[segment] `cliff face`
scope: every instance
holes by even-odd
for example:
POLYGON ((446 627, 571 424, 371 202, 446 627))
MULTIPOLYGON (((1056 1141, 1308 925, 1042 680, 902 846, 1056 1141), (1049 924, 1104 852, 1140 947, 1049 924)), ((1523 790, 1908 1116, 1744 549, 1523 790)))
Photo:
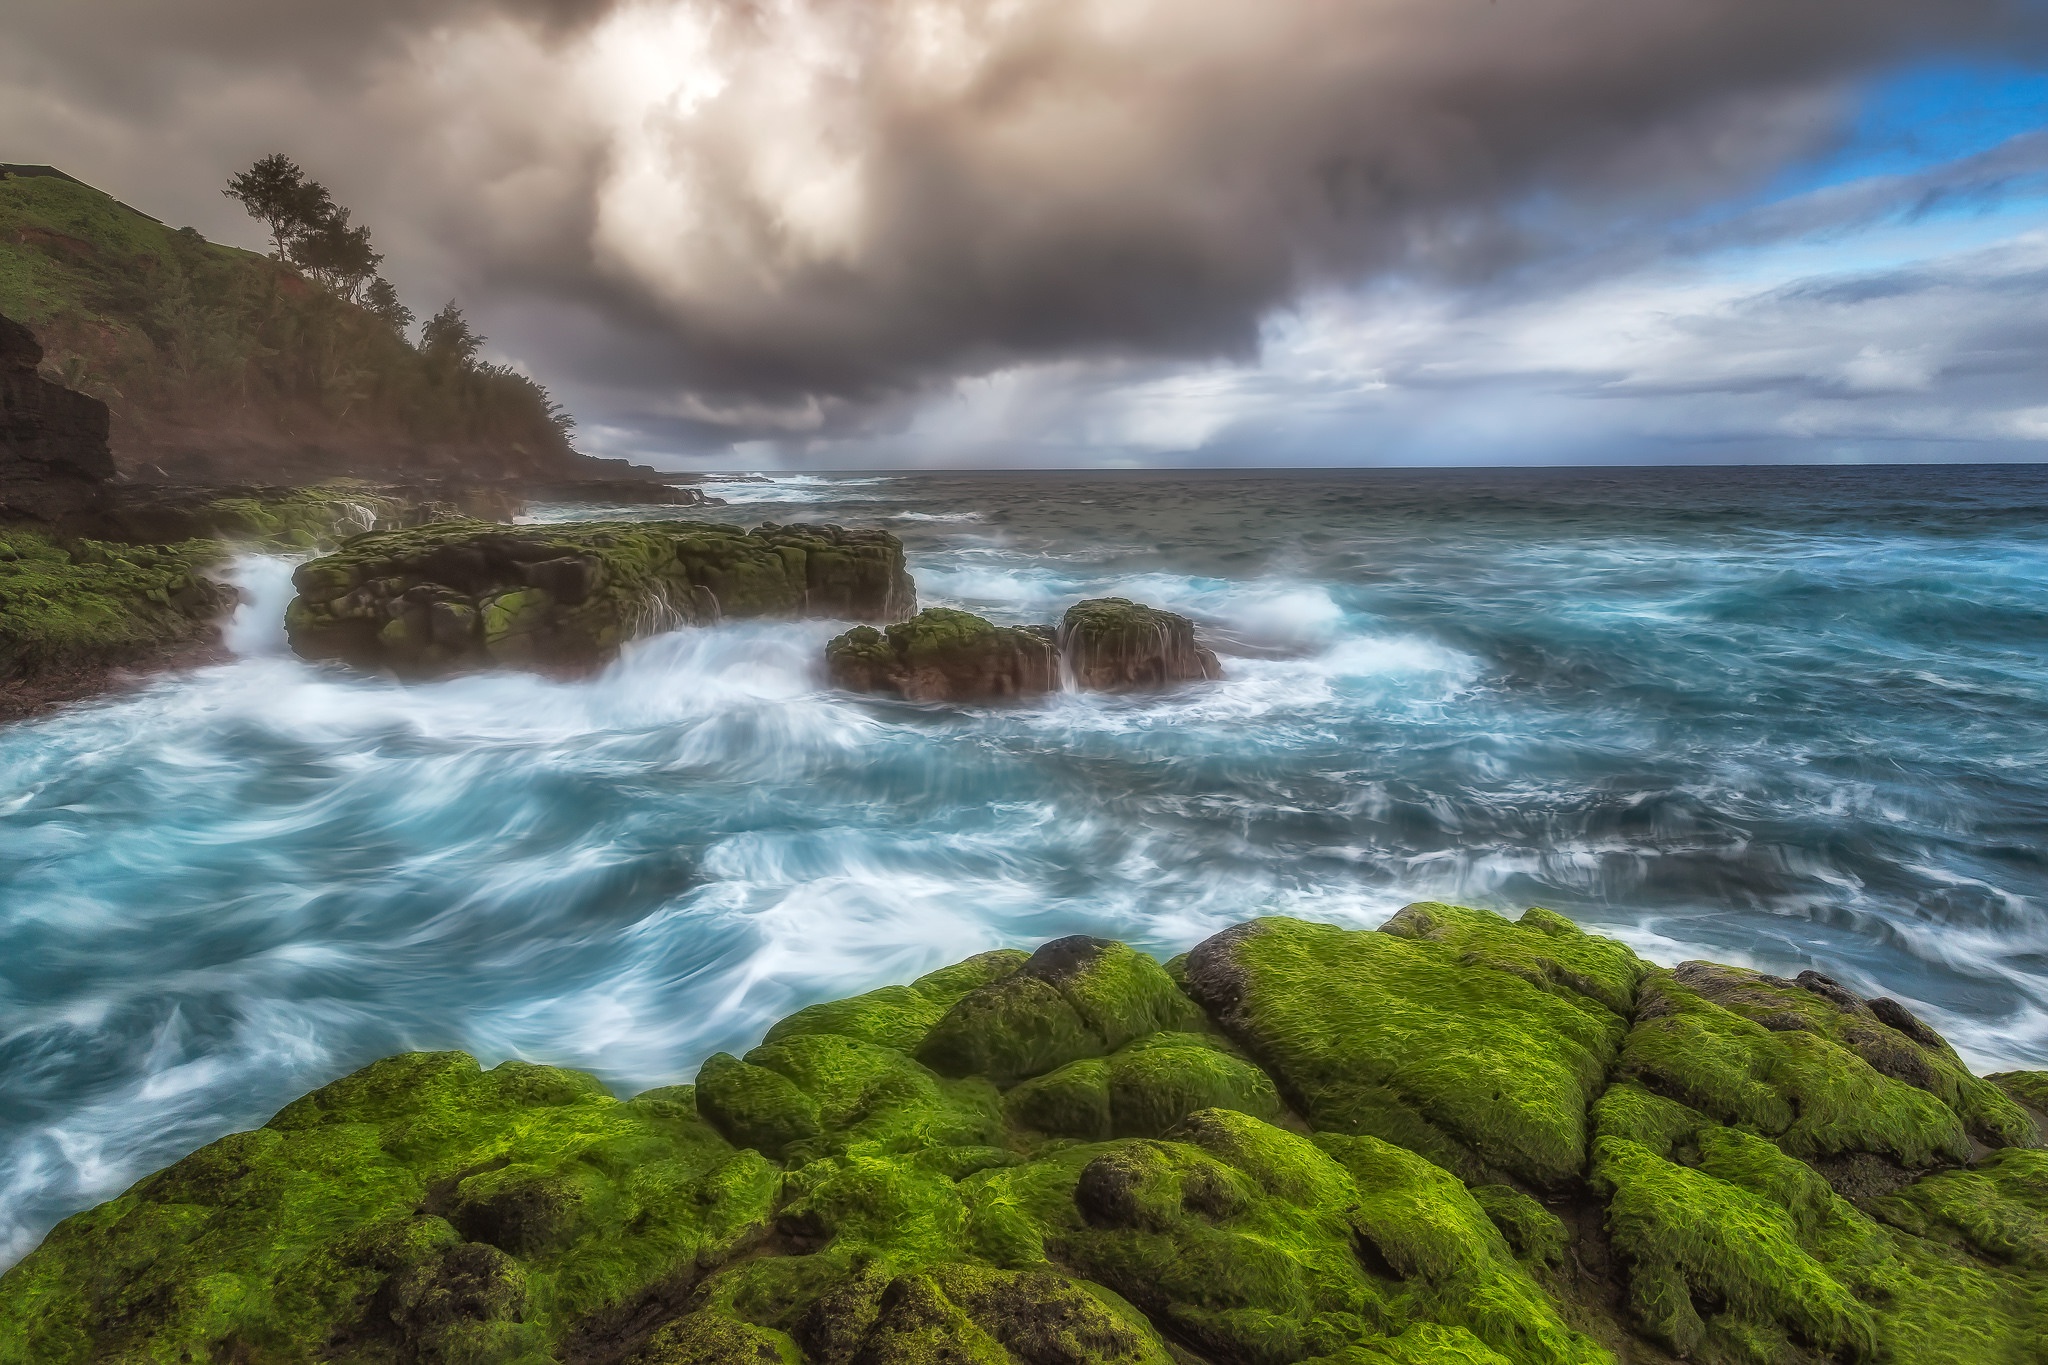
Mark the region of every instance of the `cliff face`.
POLYGON ((41 378, 36 371, 43 358, 42 348, 29 328, 0 315, 0 516, 57 522, 88 508, 98 499, 100 481, 113 477, 115 468, 109 449, 109 410, 104 403, 41 378))
POLYGON ((124 474, 146 480, 277 485, 353 476, 387 480, 590 478, 541 386, 506 369, 419 350, 387 321, 322 289, 278 261, 207 241, 192 229, 173 229, 73 179, 36 168, 0 168, 0 311, 28 326, 42 346, 44 371, 109 408, 111 456, 124 474))

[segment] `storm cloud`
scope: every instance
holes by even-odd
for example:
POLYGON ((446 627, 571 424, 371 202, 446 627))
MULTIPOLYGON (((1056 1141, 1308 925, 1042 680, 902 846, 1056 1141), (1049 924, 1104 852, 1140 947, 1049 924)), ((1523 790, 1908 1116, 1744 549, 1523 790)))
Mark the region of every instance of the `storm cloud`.
POLYGON ((1696 209, 1745 193, 1840 136, 1852 84, 1906 55, 2031 52, 2041 26, 2024 5, 1986 0, 769 0, 441 0, 358 4, 77 0, 10 16, 0 86, 11 160, 50 160, 217 234, 241 232, 215 195, 226 172, 270 149, 290 150, 376 228, 395 271, 478 299, 501 347, 545 378, 597 396, 614 420, 661 425, 680 441, 855 434, 903 425, 922 397, 965 377, 1084 364, 1109 375, 1162 364, 1256 358, 1275 318, 1324 292, 1395 278, 1476 290, 1585 262, 1590 241, 1624 255, 1696 209))

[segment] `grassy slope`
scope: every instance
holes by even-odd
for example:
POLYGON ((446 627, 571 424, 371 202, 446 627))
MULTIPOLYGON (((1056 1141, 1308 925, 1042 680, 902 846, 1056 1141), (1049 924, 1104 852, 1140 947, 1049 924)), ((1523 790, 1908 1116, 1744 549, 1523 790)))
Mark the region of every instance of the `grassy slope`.
POLYGON ((1083 938, 982 955, 922 979, 791 1015, 744 1057, 712 1057, 695 1081, 619 1102, 581 1074, 511 1062, 486 1073, 463 1054, 415 1054, 384 1060, 291 1104, 261 1130, 225 1138, 60 1227, 0 1283, 0 1361, 632 1362, 636 1365, 1077 1365, 1093 1361, 1154 1365, 1596 1365, 1609 1361, 2038 1365, 2048 1345, 2048 1161, 2030 1117, 2003 1094, 1967 1096, 1944 1043, 1899 1013, 1904 1032, 1852 1000, 1836 1014, 1788 996, 1812 1028, 1763 1029, 1744 1010, 1781 1024, 1783 982, 1731 971, 1704 983, 1727 1007, 1546 911, 1520 919, 1430 904, 1373 933, 1269 918, 1226 933, 1165 968, 1126 947, 1083 938), (2010 1143, 1971 1158, 1899 1146, 1892 1110, 1905 1097, 1929 1126, 1974 1127, 2010 1143), (1715 1092, 1737 1078, 1754 1104, 1797 1097, 1836 1116, 1824 1144, 1794 1121, 1737 1122, 1715 1092), (1926 1060, 1925 1090, 1874 1072, 1864 1053, 1900 1071, 1926 1060), (1849 1198, 1844 1152, 1883 1180, 1849 1198), (1451 1031, 1469 1008, 1490 1027, 1451 1031), (1674 1023, 1700 1043, 1674 1051, 1674 1023))
POLYGON ((168 228, 85 185, 53 177, 0 178, 0 312, 33 326, 47 348, 46 373, 107 402, 116 413, 115 452, 132 462, 205 442, 210 433, 295 451, 324 441, 339 450, 371 441, 487 446, 509 464, 544 464, 566 454, 569 446, 550 418, 545 393, 524 378, 487 367, 453 371, 416 351, 381 321, 309 284, 288 268, 254 253, 207 242, 192 230, 168 228))

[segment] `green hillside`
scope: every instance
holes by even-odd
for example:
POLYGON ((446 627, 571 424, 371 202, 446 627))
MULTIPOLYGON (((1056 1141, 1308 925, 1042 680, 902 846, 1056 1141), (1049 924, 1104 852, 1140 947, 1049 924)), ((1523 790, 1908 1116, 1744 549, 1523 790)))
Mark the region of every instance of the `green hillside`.
POLYGON ((317 474, 439 465, 470 474, 541 471, 571 457, 565 423, 541 386, 509 369, 476 363, 472 346, 416 347, 386 319, 336 296, 273 258, 207 241, 192 229, 174 229, 62 174, 0 173, 0 312, 31 325, 47 350, 45 373, 108 403, 114 414, 114 453, 127 468, 157 463, 173 473, 272 474, 279 458, 317 474))

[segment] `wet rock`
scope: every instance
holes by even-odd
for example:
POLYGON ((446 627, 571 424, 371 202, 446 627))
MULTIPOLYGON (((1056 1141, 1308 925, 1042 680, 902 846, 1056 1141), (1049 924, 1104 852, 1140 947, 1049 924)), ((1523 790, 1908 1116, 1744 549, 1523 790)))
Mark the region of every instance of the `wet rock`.
POLYGON ((1066 612, 1056 633, 1061 659, 1080 689, 1113 692, 1154 690, 1182 682, 1222 678, 1222 671, 1214 653, 1195 642, 1193 624, 1185 617, 1118 597, 1080 602, 1066 612))
POLYGON ((116 471, 109 447, 110 414, 105 403, 42 378, 36 371, 44 356, 41 345, 27 326, 0 316, 0 519, 23 518, 54 525, 97 511, 103 482, 114 478, 116 471))
POLYGON ((574 672, 598 667, 637 634, 731 618, 820 616, 887 621, 912 612, 916 600, 898 541, 885 533, 828 526, 763 526, 753 530, 690 522, 583 523, 514 529, 476 521, 450 520, 358 537, 334 554, 300 565, 286 625, 294 649, 304 658, 337 660, 413 678, 497 665, 574 672))
MULTIPOLYGON (((1990 1152, 1964 1135, 1989 1113, 1939 1035, 1901 1006, 1866 1000, 1821 973, 1792 981, 1701 963, 1667 971, 1542 909, 1518 918, 1424 902, 1372 932, 1270 918, 1226 930, 1165 967, 1125 945, 1083 935, 979 955, 906 984, 800 1010, 743 1057, 719 1054, 688 1084, 618 1101, 586 1075, 512 1062, 487 1072, 459 1053, 391 1057, 299 1099, 258 1130, 223 1138, 59 1228, 0 1281, 0 1362, 57 1365, 128 1359, 636 1362, 640 1365, 1078 1365, 1188 1361, 1610 1365, 1617 1360, 1935 1364, 2035 1360, 2048 1288, 2048 1150, 2017 1140, 1990 1152)), ((2048 1076, 2018 1071, 1996 1079, 2015 1104, 2048 1100, 2048 1076)), ((500 551, 523 565, 560 559, 540 535, 519 532, 500 551)))
POLYGON ((884 631, 860 627, 831 641, 826 652, 827 671, 835 686, 858 692, 892 694, 924 702, 971 702, 1033 695, 1058 690, 1063 665, 1083 690, 1126 691, 1153 689, 1188 680, 1221 678, 1215 655, 1194 642, 1192 625, 1186 618, 1121 599, 1098 599, 1070 608, 1060 627, 1000 627, 967 612, 933 607, 884 631))
POLYGON ((834 685, 854 692, 895 694, 917 702, 974 702, 1027 696, 1055 690, 1059 687, 1057 655, 1049 629, 999 627, 975 615, 947 608, 927 608, 911 619, 880 630, 861 626, 829 642, 826 652, 827 671, 834 685))

